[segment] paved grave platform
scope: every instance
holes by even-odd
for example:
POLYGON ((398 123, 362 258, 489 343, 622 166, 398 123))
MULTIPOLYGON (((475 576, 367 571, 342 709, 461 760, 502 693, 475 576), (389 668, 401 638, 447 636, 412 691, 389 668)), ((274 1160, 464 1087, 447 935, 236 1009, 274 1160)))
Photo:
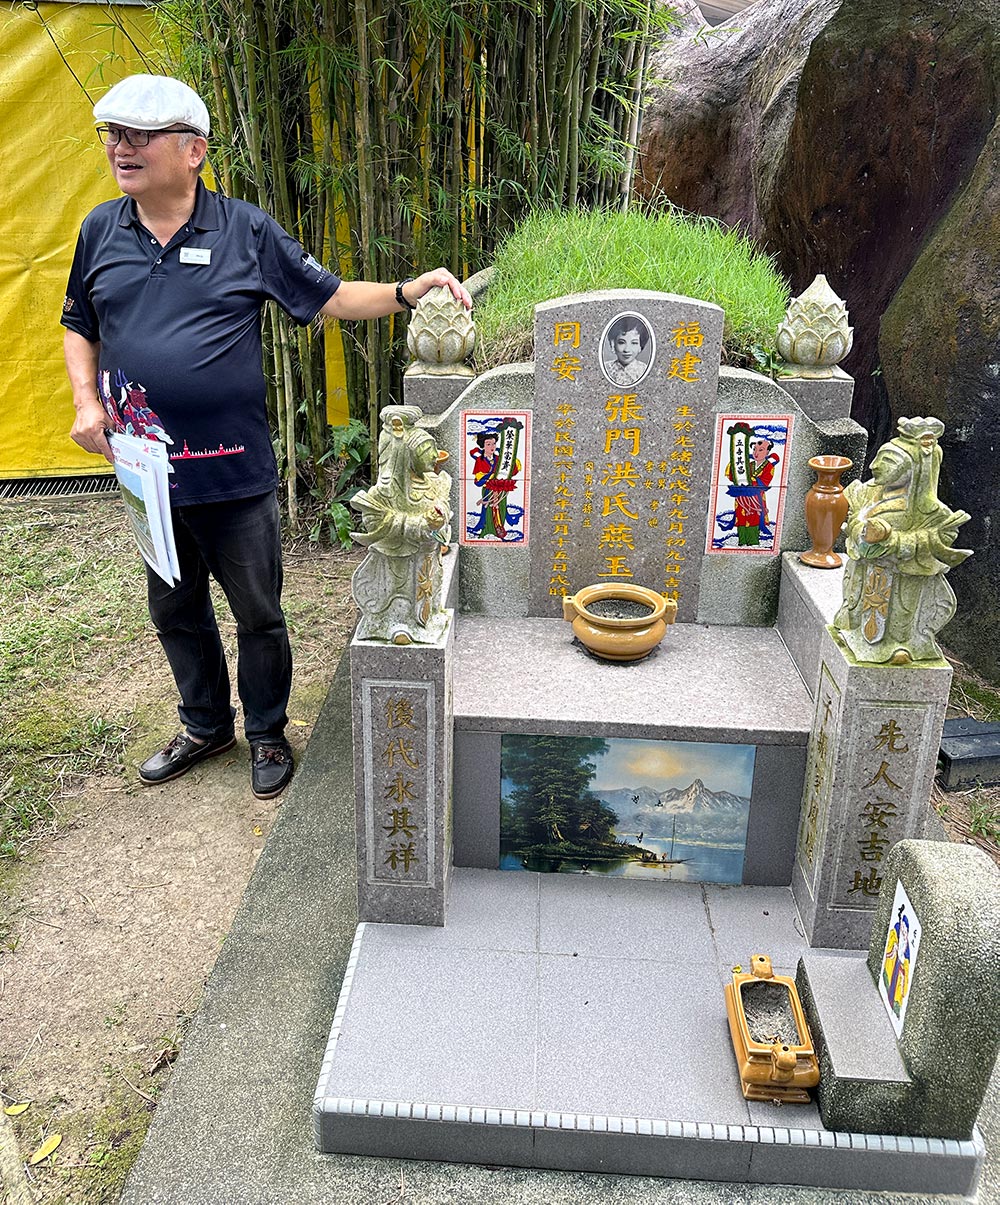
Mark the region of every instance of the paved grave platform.
POLYGON ((510 621, 463 615, 457 620, 454 689, 454 730, 602 736, 806 746, 812 723, 813 703, 777 629, 681 623, 670 625, 660 645, 641 661, 620 664, 594 658, 574 637, 570 624, 560 619, 530 618, 510 621), (739 682, 753 681, 753 688, 741 688, 739 682))
POLYGON ((595 876, 454 869, 446 928, 362 924, 357 930, 314 1103, 315 1134, 320 1151, 728 1181, 964 1194, 973 1192, 985 1152, 978 1131, 968 1143, 826 1131, 814 1104, 777 1106, 743 1099, 727 1024, 723 990, 734 966, 759 950, 770 955, 777 972, 792 974, 806 945, 789 888, 606 880, 595 876))

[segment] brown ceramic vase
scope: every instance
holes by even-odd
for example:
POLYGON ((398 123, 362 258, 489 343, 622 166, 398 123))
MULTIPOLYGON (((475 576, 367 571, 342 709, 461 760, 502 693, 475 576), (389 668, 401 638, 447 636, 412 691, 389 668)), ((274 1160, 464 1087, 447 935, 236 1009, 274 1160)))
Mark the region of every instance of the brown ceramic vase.
POLYGON ((844 456, 823 455, 809 459, 808 464, 816 473, 816 480, 805 496, 805 510, 806 526, 812 542, 811 550, 799 554, 799 559, 809 566, 826 569, 838 568, 842 563, 842 557, 832 549, 848 514, 849 504, 840 481, 841 474, 852 467, 852 461, 844 456))

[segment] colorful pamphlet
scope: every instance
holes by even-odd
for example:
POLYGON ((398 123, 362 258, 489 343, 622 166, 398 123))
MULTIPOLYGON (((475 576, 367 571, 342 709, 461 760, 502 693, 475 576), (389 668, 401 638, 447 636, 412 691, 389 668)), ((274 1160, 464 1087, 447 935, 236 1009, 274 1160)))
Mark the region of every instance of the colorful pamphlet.
POLYGON ((147 564, 170 586, 180 579, 169 498, 168 474, 170 470, 166 449, 160 442, 122 434, 109 434, 115 469, 128 517, 140 552, 147 564))

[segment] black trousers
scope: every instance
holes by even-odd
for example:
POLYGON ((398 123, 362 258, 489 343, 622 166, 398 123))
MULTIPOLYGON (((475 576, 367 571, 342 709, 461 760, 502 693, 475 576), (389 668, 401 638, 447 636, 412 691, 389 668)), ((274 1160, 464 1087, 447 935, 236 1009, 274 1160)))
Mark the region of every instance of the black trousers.
POLYGON ((226 736, 233 732, 235 711, 232 705, 229 672, 209 592, 210 576, 220 584, 237 624, 238 646, 237 690, 243 707, 245 732, 249 740, 281 738, 285 730, 293 662, 280 597, 283 582, 279 511, 275 492, 249 498, 173 508, 173 521, 181 578, 172 588, 147 567, 149 612, 169 662, 181 699, 178 709, 181 722, 191 735, 205 740, 226 736))

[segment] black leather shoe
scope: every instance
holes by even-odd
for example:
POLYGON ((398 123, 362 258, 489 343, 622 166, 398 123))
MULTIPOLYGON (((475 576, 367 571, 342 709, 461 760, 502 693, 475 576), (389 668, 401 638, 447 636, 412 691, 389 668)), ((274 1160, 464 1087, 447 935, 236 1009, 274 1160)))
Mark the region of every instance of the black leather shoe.
POLYGON ((253 795, 259 799, 271 798, 281 793, 287 785, 294 772, 294 763, 291 747, 283 737, 272 740, 257 740, 251 742, 251 782, 253 795))
POLYGON ((237 738, 231 734, 201 743, 194 740, 185 732, 181 732, 171 740, 167 746, 153 755, 141 764, 138 771, 139 780, 148 785, 153 785, 171 780, 184 774, 200 761, 222 753, 234 746, 237 738))

